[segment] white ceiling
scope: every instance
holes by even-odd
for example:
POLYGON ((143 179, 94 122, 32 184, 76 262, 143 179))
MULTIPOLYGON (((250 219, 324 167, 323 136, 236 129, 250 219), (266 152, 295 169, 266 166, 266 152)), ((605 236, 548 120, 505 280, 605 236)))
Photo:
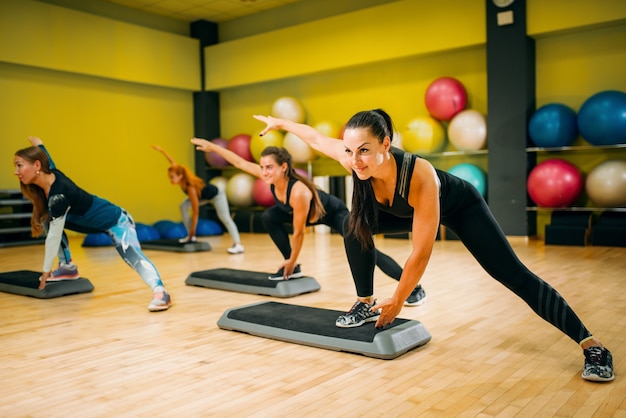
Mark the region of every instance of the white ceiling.
POLYGON ((250 15, 286 5, 299 2, 304 0, 101 0, 111 3, 178 20, 189 22, 202 19, 218 23, 225 22, 237 18, 250 15))

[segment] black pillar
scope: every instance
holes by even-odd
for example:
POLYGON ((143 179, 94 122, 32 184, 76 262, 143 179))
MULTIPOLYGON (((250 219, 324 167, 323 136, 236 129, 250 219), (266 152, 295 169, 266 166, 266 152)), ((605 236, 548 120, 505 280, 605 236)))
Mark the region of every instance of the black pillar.
POLYGON ((489 205, 494 215, 507 235, 527 236, 536 234, 536 212, 527 212, 528 200, 526 188, 526 181, 528 173, 535 163, 535 154, 526 152, 528 141, 527 127, 529 119, 535 109, 535 41, 526 35, 526 0, 516 0, 504 7, 496 6, 494 0, 486 0, 487 36, 487 83, 488 93, 487 130, 489 138, 488 151, 488 161, 489 179, 488 185, 489 205))
MULTIPOLYGON (((190 36, 200 40, 200 54, 201 92, 193 92, 194 114, 194 136, 204 138, 209 140, 220 136, 219 97, 219 93, 203 91, 205 87, 204 76, 205 69, 204 60, 204 49, 206 46, 218 43, 218 28, 216 23, 203 20, 200 20, 190 23, 190 36)), ((195 171, 198 176, 204 179, 212 177, 207 170, 207 165, 202 152, 195 152, 195 171)))

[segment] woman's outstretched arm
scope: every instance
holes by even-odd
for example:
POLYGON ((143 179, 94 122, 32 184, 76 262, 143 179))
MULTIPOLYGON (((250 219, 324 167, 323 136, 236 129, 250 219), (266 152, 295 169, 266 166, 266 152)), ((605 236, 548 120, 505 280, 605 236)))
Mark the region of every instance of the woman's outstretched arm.
POLYGON ((170 164, 171 165, 176 165, 176 163, 174 159, 163 149, 160 146, 156 145, 153 144, 152 146, 155 150, 160 152, 163 154, 170 164))
POLYGON ((267 125, 265 129, 259 134, 262 135, 272 130, 284 130, 293 134, 305 142, 314 149, 341 163, 348 171, 352 171, 345 161, 345 148, 342 140, 335 138, 331 138, 324 135, 309 125, 297 123, 289 120, 276 118, 271 116, 254 115, 253 117, 267 125))
POLYGON ((252 175, 261 178, 262 176, 262 172, 261 167, 257 164, 246 160, 235 153, 212 142, 201 138, 192 138, 191 141, 196 146, 196 150, 207 152, 215 152, 226 160, 235 167, 252 175))

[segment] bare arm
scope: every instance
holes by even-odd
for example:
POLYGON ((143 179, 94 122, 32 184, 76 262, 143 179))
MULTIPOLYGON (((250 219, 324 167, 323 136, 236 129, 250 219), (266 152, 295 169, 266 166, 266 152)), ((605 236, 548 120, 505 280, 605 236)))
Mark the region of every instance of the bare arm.
POLYGON ((434 168, 425 160, 417 159, 411 182, 410 190, 409 203, 414 209, 412 232, 412 250, 404 266, 401 278, 392 297, 376 305, 382 309, 382 313, 376 324, 378 328, 392 323, 401 310, 404 302, 420 281, 427 267, 431 255, 439 224, 439 182, 434 168))
POLYGON ((276 118, 271 116, 253 115, 254 118, 266 124, 266 128, 259 134, 262 135, 272 130, 284 130, 293 134, 305 142, 314 149, 341 163, 348 172, 352 171, 346 159, 345 149, 343 143, 340 139, 327 137, 309 125, 297 123, 289 120, 276 118))
POLYGON ((170 164, 171 165, 176 165, 176 163, 174 159, 164 150, 159 146, 153 144, 152 146, 155 150, 160 152, 163 154, 170 164))
POLYGON ((32 146, 38 146, 43 145, 43 144, 42 140, 38 137, 34 136, 29 136, 28 139, 32 146))
POLYGON ((292 224, 293 228, 292 241, 292 249, 290 258, 283 264, 285 277, 288 277, 293 271, 297 263, 298 258, 303 246, 307 220, 312 199, 312 192, 301 182, 296 182, 293 187, 291 192, 289 204, 293 210, 293 219, 292 224))
POLYGON ((261 167, 257 164, 246 160, 235 153, 212 142, 201 138, 192 138, 191 141, 196 146, 196 150, 207 152, 215 152, 221 156, 233 166, 254 176, 261 178, 262 176, 262 172, 261 167))

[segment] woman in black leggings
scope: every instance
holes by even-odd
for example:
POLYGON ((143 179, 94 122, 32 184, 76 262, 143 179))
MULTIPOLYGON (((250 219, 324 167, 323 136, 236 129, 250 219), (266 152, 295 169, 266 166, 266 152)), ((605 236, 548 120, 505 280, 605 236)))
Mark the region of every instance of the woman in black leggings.
MULTIPOLYGON (((270 146, 262 151, 259 165, 248 161, 231 151, 204 139, 194 138, 191 142, 195 144, 197 150, 216 152, 237 168, 264 180, 269 185, 275 201, 275 205, 265 210, 262 216, 262 220, 271 237, 284 259, 277 272, 268 277, 272 280, 281 280, 299 277, 303 274, 297 261, 303 245, 306 226, 324 224, 343 234, 344 222, 349 213, 345 204, 339 199, 317 188, 309 179, 302 176, 293 168, 292 157, 285 148, 270 146), (293 247, 290 241, 287 225, 292 227, 293 247)), ((377 250, 375 263, 384 273, 399 281, 403 270, 393 259, 377 250)), ((408 306, 419 305, 425 301, 425 293, 421 285, 417 284, 405 298, 404 304, 408 306)))
POLYGON ((346 222, 344 240, 347 255, 357 292, 357 301, 349 312, 337 319, 336 325, 340 327, 355 327, 374 320, 379 328, 390 325, 402 309, 402 302, 420 280, 427 266, 440 222, 455 233, 488 273, 520 297, 541 317, 555 326, 581 346, 586 356, 582 378, 594 381, 609 381, 614 379, 611 353, 587 329, 559 293, 525 267, 517 257, 482 197, 471 184, 445 172, 435 169, 429 162, 391 146, 394 131, 391 119, 383 110, 357 112, 346 124, 342 140, 328 138, 309 126, 281 119, 256 115, 256 119, 267 124, 261 135, 273 129, 281 129, 293 133, 315 149, 338 161, 351 173, 354 182, 352 210, 346 222), (373 268, 376 258, 372 234, 390 232, 412 232, 412 251, 405 264, 403 273, 393 296, 380 302, 373 297, 373 268))

